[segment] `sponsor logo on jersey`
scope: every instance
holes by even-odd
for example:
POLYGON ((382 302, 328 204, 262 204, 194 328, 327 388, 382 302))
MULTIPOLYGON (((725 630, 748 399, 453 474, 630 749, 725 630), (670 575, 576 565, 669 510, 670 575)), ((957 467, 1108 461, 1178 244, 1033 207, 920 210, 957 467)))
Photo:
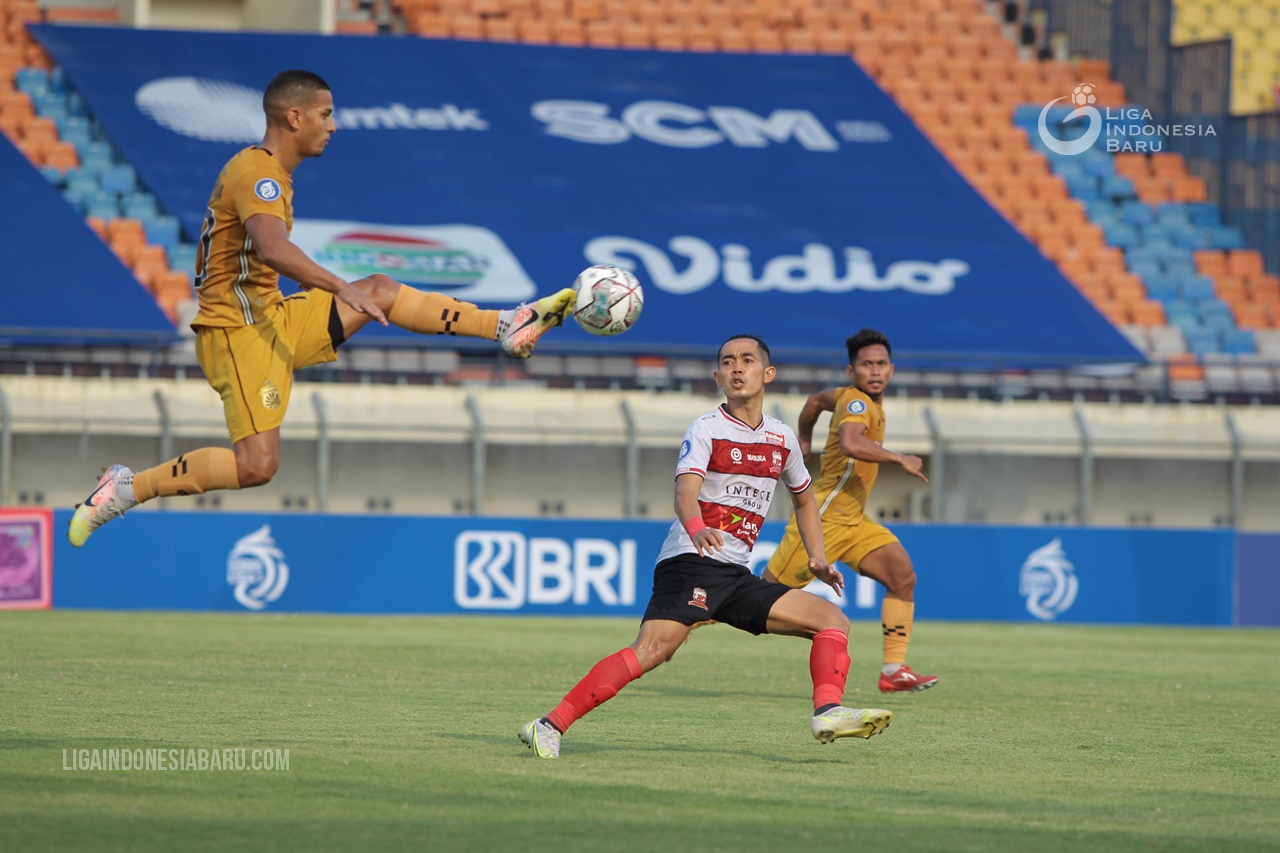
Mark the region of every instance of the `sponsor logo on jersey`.
POLYGON ((227 558, 226 579, 234 587, 233 592, 236 599, 242 606, 252 610, 262 610, 270 603, 279 599, 286 589, 289 579, 289 569, 282 551, 271 537, 269 524, 264 526, 237 541, 227 558))
POLYGON ((496 233, 484 227, 465 225, 431 226, 402 226, 296 219, 291 239, 319 264, 347 281, 380 273, 407 284, 424 287, 472 302, 515 302, 535 297, 536 288, 513 253, 496 233))
POLYGON ((767 443, 780 446, 785 446, 786 443, 785 436, 782 434, 766 431, 765 434, 765 439, 767 443))
POLYGON ((268 178, 264 178, 256 182, 254 189, 255 194, 261 199, 268 202, 273 202, 277 200, 281 197, 281 192, 279 184, 275 180, 268 178))
POLYGON ((847 409, 848 413, 855 415, 861 414, 866 411, 866 405, 862 400, 854 399, 848 404, 847 409))
POLYGON ((730 450, 730 458, 735 463, 740 463, 743 458, 743 453, 739 448, 735 447, 730 450))

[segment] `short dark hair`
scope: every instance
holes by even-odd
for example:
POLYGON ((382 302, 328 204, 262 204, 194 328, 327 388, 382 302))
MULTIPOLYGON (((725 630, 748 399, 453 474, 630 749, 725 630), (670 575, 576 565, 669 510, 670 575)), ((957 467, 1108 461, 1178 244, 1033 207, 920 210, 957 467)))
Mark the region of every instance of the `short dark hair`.
POLYGON ((892 357, 892 350, 888 339, 882 332, 869 328, 864 328, 846 340, 849 360, 850 365, 854 364, 861 349, 869 346, 878 345, 884 346, 888 354, 892 357))
POLYGON ((757 343, 764 356, 765 363, 769 364, 771 360, 771 356, 769 348, 765 341, 761 337, 751 334, 735 334, 726 339, 720 346, 717 352, 717 362, 719 361, 720 355, 725 345, 734 340, 743 339, 750 339, 757 343))
POLYGON ((272 79, 265 90, 263 98, 263 110, 269 116, 280 115, 289 108, 298 105, 301 99, 313 97, 317 91, 330 91, 330 85, 322 78, 313 72, 295 69, 281 72, 272 79))

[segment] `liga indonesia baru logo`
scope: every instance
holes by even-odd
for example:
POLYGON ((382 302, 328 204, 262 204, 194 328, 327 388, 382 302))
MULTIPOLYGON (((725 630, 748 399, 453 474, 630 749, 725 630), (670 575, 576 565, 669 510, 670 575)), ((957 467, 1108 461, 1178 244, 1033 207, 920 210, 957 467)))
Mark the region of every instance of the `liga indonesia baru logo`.
POLYGON ((1049 150, 1059 155, 1077 155, 1093 147, 1100 138, 1105 138, 1104 146, 1107 153, 1154 153, 1164 151, 1164 138, 1184 136, 1216 136, 1216 129, 1210 124, 1175 123, 1157 124, 1149 110, 1137 107, 1104 107, 1101 111, 1093 105, 1097 103, 1097 89, 1093 84, 1081 83, 1074 88, 1069 98, 1070 102, 1075 108, 1057 123, 1061 126, 1081 118, 1088 119, 1088 125, 1077 139, 1061 140, 1054 136, 1049 129, 1049 114, 1056 104, 1068 98, 1058 98, 1045 105, 1038 116, 1038 131, 1041 139, 1049 150))
POLYGON ((1083 135, 1077 139, 1067 141, 1059 140, 1050 133, 1047 120, 1050 110, 1059 102, 1068 99, 1064 97, 1055 99, 1044 106, 1039 115, 1038 122, 1038 132, 1043 142, 1052 152, 1062 155, 1076 155, 1088 150, 1101 135, 1104 122, 1101 113, 1092 105, 1097 102, 1096 89, 1092 84, 1084 83, 1077 85, 1069 97, 1071 102, 1076 108, 1062 120, 1063 125, 1078 118, 1087 118, 1089 123, 1083 135))
POLYGON ((289 570, 284 554, 271 536, 269 525, 264 526, 237 541, 227 559, 227 582, 233 585, 235 598, 243 606, 252 610, 262 610, 270 603, 279 599, 286 589, 289 579, 289 570))

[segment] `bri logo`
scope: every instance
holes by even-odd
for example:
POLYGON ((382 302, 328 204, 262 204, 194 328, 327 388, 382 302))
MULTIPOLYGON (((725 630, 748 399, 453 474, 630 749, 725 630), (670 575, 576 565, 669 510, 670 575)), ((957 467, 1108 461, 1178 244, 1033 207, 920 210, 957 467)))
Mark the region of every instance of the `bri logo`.
POLYGON ((681 235, 669 240, 670 253, 654 245, 626 236, 599 236, 586 244, 583 255, 593 263, 612 264, 635 270, 637 259, 645 268, 647 278, 664 291, 679 295, 695 293, 719 281, 734 291, 753 293, 775 290, 787 293, 841 293, 855 290, 884 291, 899 289, 922 295, 944 295, 954 290, 957 278, 971 271, 963 260, 945 259, 937 263, 912 260, 894 261, 881 276, 869 250, 857 247, 844 247, 840 264, 836 259, 836 251, 824 244, 807 243, 798 255, 782 255, 766 260, 760 265, 753 261, 749 247, 729 243, 717 250, 713 245, 695 236, 681 235), (670 255, 680 257, 680 272, 670 255))
POLYGON ((289 579, 289 569, 283 553, 271 536, 269 525, 265 525, 237 541, 227 559, 227 582, 233 585, 235 598, 243 606, 252 610, 262 610, 270 603, 279 599, 286 589, 289 579))
POLYGON ((528 538, 515 531, 463 531, 455 541, 454 595, 456 604, 464 609, 516 610, 528 605, 589 604, 593 597, 601 604, 614 607, 631 605, 635 603, 636 542, 628 538, 619 542, 590 538, 567 540, 540 537, 528 538))
POLYGON ((1060 538, 1055 538, 1052 542, 1032 552, 1026 559, 1021 569, 1019 594, 1027 598, 1027 610, 1038 619, 1048 621, 1067 611, 1075 601, 1078 589, 1078 581, 1072 564, 1068 561, 1062 548, 1060 538))

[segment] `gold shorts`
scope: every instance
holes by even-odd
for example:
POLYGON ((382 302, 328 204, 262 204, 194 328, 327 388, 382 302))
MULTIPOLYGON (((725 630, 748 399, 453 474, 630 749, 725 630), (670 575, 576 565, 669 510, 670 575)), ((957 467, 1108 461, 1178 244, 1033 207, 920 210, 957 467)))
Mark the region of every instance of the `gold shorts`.
MULTIPOLYGON (((860 562, 873 552, 885 546, 899 541, 895 535, 882 525, 864 517, 855 525, 823 523, 823 534, 827 557, 831 563, 842 562, 856 570, 860 562)), ((808 567, 808 556, 805 550, 793 515, 789 522, 780 545, 769 560, 768 570, 779 582, 794 588, 804 587, 814 578, 808 567)))
POLYGON ((270 310, 265 320, 254 325, 235 328, 197 327, 197 357, 209 383, 221 395, 228 429, 233 443, 280 426, 287 410, 294 371, 302 367, 334 361, 336 357, 329 330, 329 320, 334 298, 329 292, 316 289, 285 298, 270 310))

